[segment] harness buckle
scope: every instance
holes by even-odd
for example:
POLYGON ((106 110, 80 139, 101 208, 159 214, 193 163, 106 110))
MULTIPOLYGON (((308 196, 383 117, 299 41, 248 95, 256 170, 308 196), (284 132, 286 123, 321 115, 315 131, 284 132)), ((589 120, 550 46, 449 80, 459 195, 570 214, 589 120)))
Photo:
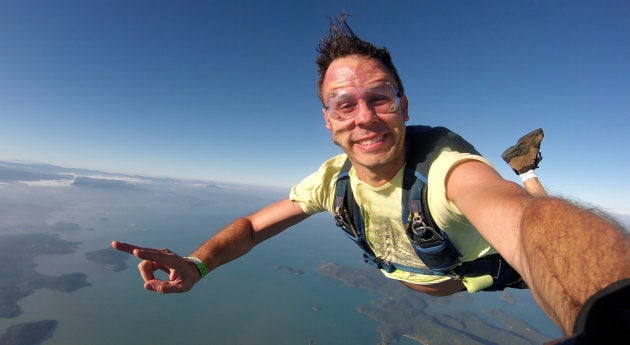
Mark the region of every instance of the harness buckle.
POLYGON ((335 210, 334 218, 336 225, 336 226, 340 227, 346 231, 347 223, 343 218, 340 213, 340 209, 338 206, 335 210))
POLYGON ((498 258, 497 261, 497 265, 496 272, 493 276, 493 279, 496 281, 500 276, 502 272, 503 264, 503 258, 498 258))
POLYGON ((389 262, 375 256, 366 252, 363 253, 364 262, 372 265, 379 269, 381 269, 387 272, 387 273, 391 273, 395 271, 396 267, 389 262))
POLYGON ((426 224, 419 212, 415 212, 410 216, 412 216, 411 223, 411 229, 414 236, 413 237, 414 241, 421 247, 425 248, 434 246, 444 240, 444 238, 438 234, 436 230, 430 226, 426 224))
POLYGON ((349 235, 356 239, 359 237, 357 231, 351 223, 346 220, 349 219, 349 215, 346 209, 342 207, 336 207, 335 210, 334 218, 336 225, 341 228, 349 235))

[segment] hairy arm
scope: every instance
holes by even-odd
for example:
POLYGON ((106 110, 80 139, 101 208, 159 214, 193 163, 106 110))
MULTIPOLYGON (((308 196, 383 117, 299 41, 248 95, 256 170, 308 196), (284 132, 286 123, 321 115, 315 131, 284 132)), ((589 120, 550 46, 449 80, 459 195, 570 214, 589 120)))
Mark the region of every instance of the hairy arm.
POLYGON ((490 167, 480 162, 468 161, 454 168, 447 179, 447 195, 481 233, 522 276, 529 286, 534 297, 543 310, 558 324, 566 334, 570 334, 578 313, 588 298, 611 283, 630 276, 630 240, 622 230, 602 217, 557 198, 530 196, 517 184, 504 180, 490 167))
POLYGON ((279 233, 283 230, 309 217, 304 213, 298 204, 287 199, 283 199, 266 207, 251 215, 236 220, 198 247, 191 255, 202 260, 210 271, 249 252, 254 246, 279 233))

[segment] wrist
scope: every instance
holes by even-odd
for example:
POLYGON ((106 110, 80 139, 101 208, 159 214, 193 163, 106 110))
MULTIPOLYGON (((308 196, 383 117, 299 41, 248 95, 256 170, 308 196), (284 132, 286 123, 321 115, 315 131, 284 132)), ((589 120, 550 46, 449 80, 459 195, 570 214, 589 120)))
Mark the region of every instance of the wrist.
POLYGON ((205 275, 207 275, 208 271, 206 265, 199 259, 195 257, 190 256, 182 258, 185 260, 195 264, 198 271, 202 279, 205 275))

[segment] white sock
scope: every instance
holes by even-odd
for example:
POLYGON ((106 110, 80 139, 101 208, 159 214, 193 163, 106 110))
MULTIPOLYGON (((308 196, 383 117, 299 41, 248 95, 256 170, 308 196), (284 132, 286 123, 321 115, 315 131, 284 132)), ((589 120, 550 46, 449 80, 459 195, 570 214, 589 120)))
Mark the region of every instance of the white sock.
POLYGON ((533 178, 537 178, 537 174, 536 174, 534 169, 532 169, 518 176, 521 178, 522 182, 524 182, 528 180, 533 178))

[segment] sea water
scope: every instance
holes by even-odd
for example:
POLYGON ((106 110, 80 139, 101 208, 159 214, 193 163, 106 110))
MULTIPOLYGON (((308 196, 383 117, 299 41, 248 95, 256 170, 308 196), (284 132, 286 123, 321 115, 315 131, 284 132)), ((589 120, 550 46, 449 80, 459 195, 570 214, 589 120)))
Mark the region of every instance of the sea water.
MULTIPOLYGON (((50 223, 58 221, 77 222, 83 230, 61 234, 65 240, 81 242, 79 249, 73 254, 40 256, 35 258, 37 272, 53 276, 83 271, 92 285, 67 293, 41 288, 19 302, 24 314, 14 319, 0 319, 0 332, 17 323, 51 319, 60 321, 53 337, 45 345, 166 343, 189 344, 310 344, 375 344, 381 339, 377 329, 379 323, 356 311, 357 307, 384 297, 371 292, 345 286, 341 282, 318 274, 315 268, 327 261, 363 269, 360 250, 335 227, 329 216, 321 215, 315 216, 255 248, 249 254, 214 271, 195 286, 193 290, 183 294, 161 295, 143 290, 143 283, 136 268, 137 260, 130 256, 127 270, 113 273, 107 266, 85 259, 85 252, 107 248, 113 239, 158 248, 167 247, 184 256, 232 219, 257 208, 267 200, 260 200, 260 204, 246 205, 252 210, 211 205, 192 207, 172 203, 136 204, 114 204, 80 203, 51 215, 50 223), (277 266, 287 266, 305 272, 299 276, 280 270, 277 266)), ((428 311, 442 313, 454 310, 469 310, 481 314, 481 309, 496 306, 511 315, 524 319, 541 332, 554 338, 561 334, 535 304, 528 291, 514 292, 517 305, 501 302, 499 293, 476 294, 469 304, 430 306, 428 311)), ((413 340, 403 339, 399 344, 415 344, 413 340)))

